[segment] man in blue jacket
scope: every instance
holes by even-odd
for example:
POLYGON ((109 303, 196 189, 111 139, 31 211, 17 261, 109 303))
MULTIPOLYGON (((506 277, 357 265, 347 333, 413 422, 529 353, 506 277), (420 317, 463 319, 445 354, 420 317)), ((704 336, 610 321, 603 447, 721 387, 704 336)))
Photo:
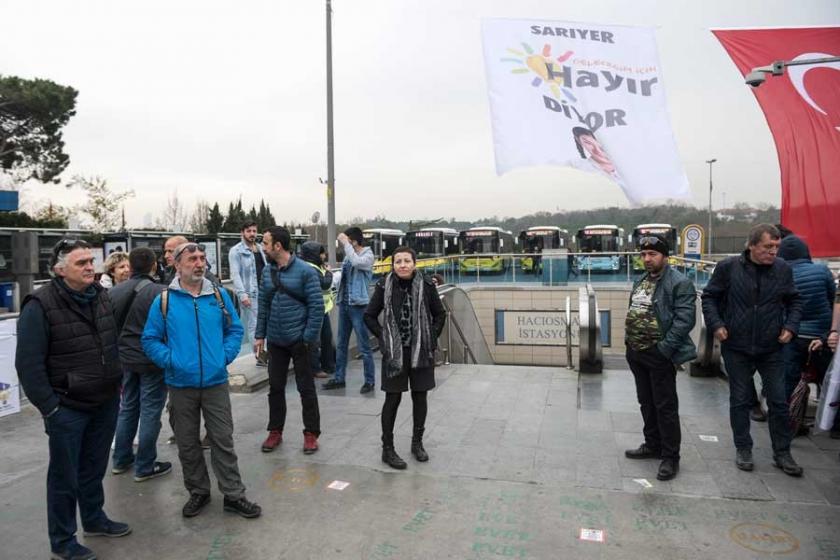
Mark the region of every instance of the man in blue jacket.
POLYGON ((791 476, 801 476, 803 470, 793 459, 790 451, 791 437, 784 388, 784 371, 783 348, 798 334, 801 316, 801 299, 794 284, 792 271, 789 265, 776 257, 780 241, 780 233, 774 225, 760 224, 751 228, 746 249, 743 254, 725 259, 717 264, 712 277, 702 294, 703 313, 707 327, 721 343, 730 389, 730 420, 736 452, 735 464, 741 470, 752 471, 754 467, 749 412, 754 403, 753 375, 758 369, 769 408, 769 426, 775 465, 791 476))
MULTIPOLYGON (((813 262, 807 244, 795 235, 789 235, 782 240, 779 247, 778 257, 786 261, 793 269, 794 283, 802 299, 802 319, 796 338, 784 347, 785 371, 785 393, 788 401, 800 379, 802 371, 809 359, 809 347, 813 341, 827 338, 832 324, 832 307, 835 297, 836 287, 831 272, 825 264, 813 262)), ((816 366, 822 369, 828 366, 822 358, 822 354, 818 353, 811 358, 816 361, 816 366)))
POLYGON ((235 359, 240 349, 243 327, 226 292, 217 288, 205 278, 206 262, 204 245, 188 242, 180 245, 172 252, 176 275, 166 290, 156 297, 151 306, 141 340, 145 354, 164 371, 170 394, 172 419, 186 488, 191 496, 182 511, 184 517, 196 517, 210 501, 210 482, 199 438, 200 422, 203 415, 211 446, 211 463, 224 499, 223 509, 251 519, 261 514, 260 507, 246 499, 233 442, 233 424, 229 394, 227 365, 235 359))
POLYGON ((639 448, 625 451, 625 457, 633 459, 662 458, 656 478, 663 481, 675 478, 679 470, 681 436, 675 366, 696 358, 696 347, 689 337, 695 323, 697 293, 691 281, 668 265, 669 246, 665 240, 657 236, 648 236, 639 239, 640 253, 646 272, 633 286, 626 321, 626 358, 634 376, 638 399, 644 423, 643 430, 645 441, 639 448))
POLYGON ((320 434, 320 420, 317 394, 310 362, 310 347, 318 344, 324 313, 324 303, 320 285, 320 273, 290 252, 291 236, 287 228, 273 227, 263 234, 263 248, 271 262, 263 271, 256 331, 255 352, 260 354, 268 340, 270 389, 268 396, 269 410, 268 435, 262 446, 262 452, 271 452, 280 445, 286 418, 285 388, 290 361, 294 360, 295 377, 301 400, 304 429, 304 453, 311 454, 318 450, 317 438, 320 434))
POLYGON ((348 356, 349 338, 354 330, 358 347, 363 359, 364 383, 359 392, 367 393, 373 390, 375 382, 375 366, 369 342, 369 333, 364 321, 364 314, 370 299, 369 290, 375 258, 371 248, 366 246, 362 231, 357 227, 351 227, 338 236, 338 241, 343 245, 345 257, 342 265, 337 303, 339 307, 338 332, 336 347, 336 370, 333 378, 321 386, 325 389, 344 388, 348 356))

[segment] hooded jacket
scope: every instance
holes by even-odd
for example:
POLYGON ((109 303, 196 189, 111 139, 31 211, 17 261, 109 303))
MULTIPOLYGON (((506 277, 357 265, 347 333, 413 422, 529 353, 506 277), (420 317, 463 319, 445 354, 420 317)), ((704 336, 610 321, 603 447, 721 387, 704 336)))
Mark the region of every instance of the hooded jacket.
POLYGON ((264 268, 259 293, 259 304, 255 339, 265 339, 270 343, 282 346, 292 346, 300 342, 315 344, 320 338, 321 326, 324 319, 324 303, 319 281, 320 274, 301 259, 292 254, 285 267, 279 267, 274 261, 264 268), (282 284, 282 290, 275 283, 282 284))
POLYGON ((806 337, 825 337, 831 327, 832 315, 832 307, 834 302, 836 287, 830 271, 825 264, 812 262, 808 247, 804 241, 795 235, 791 235, 782 240, 779 248, 778 257, 786 261, 793 269, 794 283, 802 299, 802 319, 798 335, 806 337))
POLYGON ((333 273, 325 268, 321 256, 323 249, 323 245, 315 241, 307 241, 301 245, 299 250, 300 258, 319 273, 320 277, 320 286, 323 294, 324 306, 324 313, 327 314, 331 311, 334 305, 334 296, 331 290, 333 279, 333 273))
POLYGON ((159 367, 164 370, 167 385, 180 388, 203 388, 215 386, 228 381, 226 366, 234 360, 239 353, 244 330, 230 298, 224 289, 219 291, 229 317, 227 320, 216 298, 213 284, 205 277, 200 294, 195 296, 181 288, 180 280, 177 276, 168 287, 168 305, 165 320, 162 312, 161 295, 156 296, 151 306, 141 340, 146 355, 159 367))

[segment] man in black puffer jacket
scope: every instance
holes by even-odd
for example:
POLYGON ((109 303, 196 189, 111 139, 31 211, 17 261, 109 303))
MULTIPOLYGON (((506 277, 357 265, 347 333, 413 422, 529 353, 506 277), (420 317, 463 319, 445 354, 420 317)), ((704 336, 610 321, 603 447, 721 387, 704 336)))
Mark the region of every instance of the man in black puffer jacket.
POLYGON ((104 495, 102 481, 107 465, 110 445, 114 434, 119 404, 119 391, 122 374, 118 348, 118 331, 111 301, 104 289, 94 282, 94 260, 89 244, 79 240, 62 240, 54 247, 49 268, 54 277, 50 283, 31 294, 24 301, 18 324, 18 337, 15 364, 24 393, 43 415, 50 455, 47 482, 48 529, 53 559, 94 559, 96 554, 76 541, 76 511, 78 507, 86 536, 120 537, 132 532, 128 525, 110 520, 103 511, 104 495))
POLYGON ((798 333, 801 314, 801 299, 795 287, 791 267, 776 256, 780 241, 780 233, 774 225, 760 224, 751 229, 746 250, 741 255, 728 258, 718 264, 711 279, 702 294, 703 313, 707 327, 721 343, 730 387, 730 420, 736 448, 736 467, 749 472, 753 467, 749 412, 754 402, 752 379, 756 369, 760 373, 769 408, 769 426, 775 465, 791 476, 800 476, 803 470, 793 459, 790 453, 791 438, 784 387, 784 362, 782 350, 798 333))

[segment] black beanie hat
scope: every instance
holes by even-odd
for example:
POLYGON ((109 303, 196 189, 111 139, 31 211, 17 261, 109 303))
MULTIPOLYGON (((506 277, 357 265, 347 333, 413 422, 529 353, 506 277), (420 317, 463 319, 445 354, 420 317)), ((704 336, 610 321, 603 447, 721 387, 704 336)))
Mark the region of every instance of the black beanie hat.
POLYGON ((667 242, 662 237, 655 235, 646 235, 641 238, 639 250, 653 250, 659 252, 665 256, 669 256, 669 247, 667 242))

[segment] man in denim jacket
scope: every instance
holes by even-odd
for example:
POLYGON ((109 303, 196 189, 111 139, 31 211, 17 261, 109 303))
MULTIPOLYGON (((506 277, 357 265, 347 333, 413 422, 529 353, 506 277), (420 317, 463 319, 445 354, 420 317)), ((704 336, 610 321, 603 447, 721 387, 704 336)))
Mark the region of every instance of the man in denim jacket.
MULTIPOLYGON (((239 301, 241 319, 248 338, 249 346, 254 346, 258 312, 258 289, 262 271, 266 263, 266 259, 261 246, 256 242, 257 230, 257 224, 252 221, 247 221, 242 225, 241 232, 242 240, 230 249, 229 254, 230 274, 236 296, 239 301)), ((267 364, 260 355, 256 355, 257 365, 263 367, 267 364)))
POLYGON ((364 383, 359 392, 367 393, 373 390, 375 382, 375 366, 369 341, 369 334, 364 321, 364 313, 369 301, 369 287, 372 277, 372 271, 375 260, 372 250, 366 246, 361 229, 357 227, 351 227, 338 236, 338 241, 343 245, 345 257, 342 266, 337 302, 339 307, 336 369, 334 377, 323 385, 324 389, 344 388, 348 355, 348 348, 351 331, 355 331, 356 339, 359 351, 362 355, 364 370, 364 383))

